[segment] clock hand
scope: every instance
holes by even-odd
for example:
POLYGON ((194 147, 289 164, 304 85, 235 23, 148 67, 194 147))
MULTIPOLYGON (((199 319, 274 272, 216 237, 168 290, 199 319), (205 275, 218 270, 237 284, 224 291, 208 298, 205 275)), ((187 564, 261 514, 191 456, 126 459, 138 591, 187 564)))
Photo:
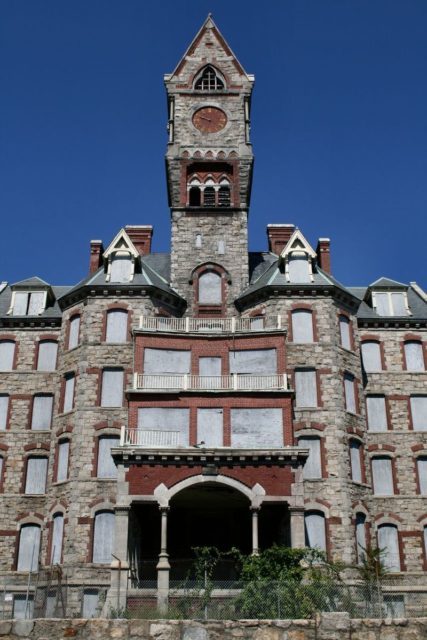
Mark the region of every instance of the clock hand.
POLYGON ((204 116, 200 116, 200 119, 202 119, 206 120, 210 122, 212 121, 211 118, 208 118, 204 116))

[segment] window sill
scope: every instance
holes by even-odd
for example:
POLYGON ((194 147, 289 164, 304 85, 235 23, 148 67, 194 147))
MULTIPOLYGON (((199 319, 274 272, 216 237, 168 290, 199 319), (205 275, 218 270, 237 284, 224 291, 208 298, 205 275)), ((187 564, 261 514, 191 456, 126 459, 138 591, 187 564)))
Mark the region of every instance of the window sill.
POLYGON ((70 415, 72 413, 75 411, 75 407, 73 407, 73 408, 65 412, 60 413, 56 416, 57 418, 70 415))
POLYGON ((68 353, 70 353, 74 351, 83 345, 80 342, 79 344, 74 347, 73 347, 70 349, 66 349, 64 353, 64 355, 68 353))
POLYGON ((42 498, 46 496, 46 492, 38 494, 31 494, 27 493, 21 494, 23 497, 28 498, 42 498))
POLYGON ((348 354, 355 355, 356 355, 356 353, 354 349, 349 349, 340 344, 341 345, 338 345, 341 350, 348 354))
POLYGON ((127 341, 119 342, 113 342, 101 341, 99 344, 102 346, 119 346, 124 345, 131 346, 131 345, 130 341, 126 340, 127 341))
POLYGON ((115 410, 119 409, 119 410, 124 408, 123 405, 117 406, 108 406, 98 405, 96 408, 104 410, 115 410))
POLYGON ((53 487, 62 486, 60 485, 65 485, 70 482, 70 478, 68 478, 64 480, 61 480, 53 482, 51 486, 53 487))

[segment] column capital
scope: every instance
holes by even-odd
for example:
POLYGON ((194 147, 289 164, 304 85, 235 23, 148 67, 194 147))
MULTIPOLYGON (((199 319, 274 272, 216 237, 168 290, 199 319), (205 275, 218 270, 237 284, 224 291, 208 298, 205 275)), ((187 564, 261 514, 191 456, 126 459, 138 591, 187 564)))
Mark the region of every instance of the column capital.
POLYGON ((166 514, 170 511, 170 507, 169 506, 165 506, 159 505, 159 510, 161 513, 162 514, 166 514))

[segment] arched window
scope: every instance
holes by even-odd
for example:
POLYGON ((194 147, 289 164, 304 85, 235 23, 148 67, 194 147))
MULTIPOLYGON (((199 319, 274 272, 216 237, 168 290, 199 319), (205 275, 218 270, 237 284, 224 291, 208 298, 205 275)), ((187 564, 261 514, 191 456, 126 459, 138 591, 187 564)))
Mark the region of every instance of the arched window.
POLYGON ((376 341, 364 341, 361 345, 362 357, 363 365, 364 369, 367 373, 381 371, 382 369, 382 365, 380 343, 376 341))
POLYGON ((69 456, 70 440, 65 439, 58 442, 57 456, 56 482, 61 482, 67 480, 68 476, 69 460, 69 456))
POLYGON ((316 437, 301 437, 298 441, 298 446, 309 449, 309 455, 303 469, 303 479, 317 479, 322 477, 321 452, 321 445, 320 438, 316 437))
POLYGON ((128 311, 121 309, 114 309, 107 312, 106 335, 106 343, 127 343, 128 323, 128 311))
POLYGON ((134 272, 134 267, 132 259, 130 254, 121 252, 121 254, 117 253, 112 256, 111 265, 110 278, 110 282, 123 283, 129 282, 132 280, 134 272))
POLYGON ((427 495, 427 457, 423 456, 417 459, 417 473, 418 477, 419 493, 422 495, 427 495))
POLYGON ((356 544, 356 551, 357 563, 361 564, 366 554, 367 543, 366 536, 366 517, 364 513, 360 512, 356 514, 355 530, 356 544))
POLYGON ((218 207, 230 207, 231 203, 231 193, 229 181, 223 178, 220 182, 220 187, 218 193, 218 207))
POLYGON ((305 528, 306 546, 324 551, 326 551, 326 538, 325 517, 322 512, 314 511, 308 511, 305 515, 305 528))
POLYGON ((210 91, 218 91, 224 89, 224 83, 217 73, 215 69, 211 66, 207 65, 202 71, 196 80, 194 87, 196 90, 209 92, 210 91))
POLYGON ((215 207, 216 202, 215 193, 215 188, 212 186, 209 186, 205 187, 203 195, 204 195, 204 199, 203 202, 205 207, 215 207))
POLYGON ((201 190, 199 186, 191 186, 189 190, 189 206, 201 206, 201 190))
POLYGON ((362 460, 361 456, 362 452, 361 444, 358 440, 352 439, 350 441, 350 452, 351 474, 352 480, 355 482, 362 483, 362 460))
POLYGON ((112 556, 114 537, 114 513, 110 511, 101 511, 95 514, 94 524, 93 545, 93 563, 104 564, 110 564, 112 560, 112 556))
POLYGON ((55 371, 56 369, 57 354, 58 348, 58 342, 51 340, 40 340, 38 351, 37 368, 38 371, 55 371))
POLYGON ((350 350, 352 349, 351 332, 351 325, 350 321, 346 316, 340 315, 339 318, 339 322, 340 336, 341 346, 346 349, 350 350))
POLYGON ((109 478, 113 479, 117 477, 117 468, 111 455, 111 449, 119 445, 120 440, 119 436, 110 435, 99 437, 98 443, 97 478, 109 478))
POLYGON ((33 524, 26 524, 21 526, 19 539, 19 543, 17 565, 17 571, 37 571, 40 547, 41 529, 39 525, 33 524))
POLYGON ((200 275, 198 279, 198 300, 199 304, 205 304, 218 305, 222 304, 222 277, 214 271, 206 271, 200 275))
POLYGON ((47 476, 48 460, 46 457, 37 456, 33 456, 28 458, 27 462, 26 473, 25 494, 36 495, 41 495, 46 493, 46 480, 47 476))
POLYGON ((0 394, 0 431, 6 430, 8 421, 9 409, 9 394, 0 394))
POLYGON ((0 340, 0 371, 9 371, 13 370, 14 366, 15 348, 15 340, 0 340))
POLYGON ((314 339, 313 328, 313 319, 311 310, 297 309, 292 312, 292 341, 295 343, 312 343, 314 339))
POLYGON ((424 359, 423 346, 421 341, 409 340, 411 341, 405 341, 404 348, 406 367, 407 371, 424 371, 425 369, 424 359))
POLYGON ((298 254, 289 256, 288 269, 289 281, 292 283, 307 283, 311 282, 310 274, 309 263, 307 255, 303 254, 298 254))
POLYGON ((53 394, 39 394, 34 396, 33 401, 31 424, 31 430, 48 430, 51 428, 53 407, 53 394))
POLYGON ((80 324, 80 315, 75 315, 70 318, 69 325, 68 348, 69 350, 74 348, 78 346, 79 342, 80 324))
POLYGON ((366 397, 367 421, 369 431, 387 431, 388 427, 388 423, 386 405, 385 396, 381 395, 370 395, 366 397))
POLYGON ((51 547, 50 562, 52 565, 61 563, 63 540, 64 518, 63 514, 59 512, 59 513, 54 514, 53 518, 52 531, 51 547))
POLYGON ((372 473, 373 493, 376 495, 394 495, 394 488, 392 462, 391 458, 384 456, 380 456, 372 459, 372 473))
POLYGON ((386 569, 390 572, 398 572, 401 570, 400 563, 400 557, 398 535, 398 530, 396 526, 391 524, 383 524, 378 527, 378 546, 382 551, 383 549, 382 560, 386 569))

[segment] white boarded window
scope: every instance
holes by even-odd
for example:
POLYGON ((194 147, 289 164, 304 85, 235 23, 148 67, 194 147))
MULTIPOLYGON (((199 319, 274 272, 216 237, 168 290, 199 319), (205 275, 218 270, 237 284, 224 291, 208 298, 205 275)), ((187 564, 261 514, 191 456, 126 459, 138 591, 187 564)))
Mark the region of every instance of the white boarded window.
POLYGON ((424 358, 423 347, 422 342, 414 341, 406 341, 404 345, 406 368, 409 371, 425 371, 424 358))
POLYGON ((0 340, 0 371, 11 371, 14 365, 15 343, 13 340, 0 340))
POLYGON ((410 400, 411 410, 413 429, 419 431, 427 431, 427 395, 423 396, 411 396, 410 400))
POLYGON ((339 320, 340 338, 341 346, 346 349, 350 350, 352 349, 351 338, 351 328, 350 321, 347 317, 340 315, 339 320))
POLYGON ((353 375, 349 374, 345 374, 344 379, 345 401, 346 411, 353 413, 356 413, 355 388, 355 380, 353 375))
POLYGON ((312 548, 316 548, 322 551, 326 551, 326 541, 325 518, 321 512, 316 512, 306 512, 305 517, 305 528, 306 546, 312 548))
POLYGON ((22 526, 20 530, 18 555, 17 568, 18 571, 37 571, 40 546, 40 526, 31 524, 27 524, 22 526))
POLYGON ((314 437, 301 437, 298 441, 298 446, 304 448, 309 449, 309 456, 303 468, 303 475, 304 479, 313 479, 322 477, 321 452, 321 447, 320 438, 314 437))
POLYGON ((199 376, 221 376, 222 363, 222 359, 219 357, 199 357, 199 376))
POLYGON ((32 619, 34 612, 34 600, 33 595, 29 595, 27 599, 26 594, 15 594, 13 597, 13 619, 32 619))
POLYGON ((123 394, 124 372, 120 369, 104 369, 102 373, 102 383, 101 406, 106 407, 121 407, 123 403, 123 394))
POLYGON ((255 316, 250 318, 250 329, 254 331, 259 331, 264 329, 265 323, 265 317, 261 315, 259 316, 255 316))
POLYGON ((80 324, 80 315, 74 315, 70 320, 69 325, 69 329, 68 350, 72 349, 78 346, 79 342, 80 324))
POLYGON ((427 526, 424 526, 423 535, 424 533, 424 549, 426 556, 427 554, 427 526))
POLYGON ((128 315, 127 311, 119 309, 114 310, 107 311, 106 339, 106 342, 111 343, 127 343, 128 321, 128 315))
POLYGON ((366 554, 367 543, 366 536, 366 518, 365 514, 361 513, 356 513, 356 553, 358 565, 362 563, 366 554))
POLYGON ((75 374, 68 374, 65 378, 64 398, 64 402, 63 411, 65 413, 72 410, 74 406, 74 401, 75 379, 75 374))
POLYGON ((28 292, 15 292, 14 299, 13 311, 13 315, 20 316, 27 315, 28 305, 28 299, 29 295, 28 292))
POLYGON ((110 279, 111 282, 123 283, 130 282, 132 279, 134 271, 133 263, 130 255, 120 256, 116 255, 113 256, 111 264, 110 279))
POLYGON ((46 295, 44 291, 39 292, 15 292, 14 298, 13 315, 21 316, 27 315, 32 316, 39 315, 45 310, 45 301, 46 295))
POLYGON ((191 350, 176 350, 162 349, 144 348, 144 375, 167 375, 186 374, 190 373, 191 361, 191 350))
POLYGON ((283 424, 282 409, 276 408, 251 408, 249 409, 231 409, 231 446, 238 448, 276 448, 283 447, 283 424))
POLYGON ((288 265, 289 281, 292 283, 307 283, 311 282, 310 275, 308 258, 305 256, 290 256, 289 259, 288 265))
POLYGON ((0 394, 0 431, 7 429, 7 423, 9 407, 9 394, 0 394))
POLYGON ((223 410, 220 408, 211 408, 207 409, 201 408, 197 408, 197 443, 201 445, 202 441, 206 447, 223 447, 223 410))
POLYGON ((87 619, 93 618, 99 616, 98 608, 99 600, 99 593, 97 589, 86 588, 83 593, 82 612, 82 618, 87 619))
POLYGON ((118 436, 104 436, 99 438, 98 445, 97 477, 102 478, 117 478, 117 468, 111 455, 111 448, 118 446, 120 439, 118 436))
POLYGON ((58 513, 53 516, 52 536, 51 551, 51 557, 50 562, 52 565, 61 563, 63 540, 64 518, 63 513, 58 513))
POLYGON ((374 292, 373 296, 374 298, 374 304, 377 314, 381 316, 407 316, 408 312, 406 296, 405 292, 374 292))
POLYGON ((361 443, 356 440, 350 440, 350 451, 351 473, 352 481, 360 483, 362 482, 362 471, 361 448, 361 443))
POLYGON ((264 375, 277 374, 277 349, 260 349, 258 350, 242 350, 229 352, 229 365, 231 374, 264 375))
POLYGON ((378 527, 378 547, 382 550, 384 550, 381 556, 382 561, 386 569, 391 572, 400 572, 400 558, 398 536, 398 531, 396 526, 387 524, 385 524, 378 527))
POLYGON ((387 431, 388 425, 385 397, 383 396, 367 396, 366 400, 368 429, 371 431, 387 431))
POLYGON ((419 490, 421 495, 427 495, 427 457, 421 457, 417 459, 417 469, 419 484, 419 490))
POLYGON ((375 495, 394 495, 394 488, 392 468, 392 460, 387 457, 377 457, 372 459, 372 469, 373 491, 375 495))
POLYGON ((48 430, 51 428, 53 404, 53 395, 35 395, 33 401, 33 406, 31 426, 31 430, 48 430))
POLYGON ((218 305, 222 303, 222 279, 220 275, 212 271, 208 271, 200 275, 198 282, 198 302, 201 304, 211 304, 218 305))
POLYGON ((376 372, 382 370, 381 354, 380 346, 379 342, 371 341, 364 341, 361 345, 362 357, 364 370, 369 373, 370 372, 376 372))
POLYGON ((46 490, 46 479, 47 475, 48 459, 44 457, 29 457, 27 460, 26 479, 25 488, 25 493, 33 495, 40 494, 45 494, 46 490))
POLYGON ((292 339, 294 343, 311 343, 314 341, 313 328, 313 321, 312 312, 308 310, 299 309, 292 311, 292 339))
POLYGON ((38 371, 56 371, 56 366, 57 358, 58 344, 56 341, 52 341, 44 340, 39 343, 38 355, 37 368, 38 371))
POLYGON ((114 535, 114 513, 107 511, 103 511, 95 514, 93 545, 93 563, 106 564, 110 564, 112 560, 111 554, 113 549, 114 535))
POLYGON ((64 440, 59 442, 58 447, 58 457, 57 468, 56 481, 58 482, 65 481, 68 477, 69 454, 69 450, 70 444, 69 440, 64 440))
POLYGON ((173 431, 178 432, 179 442, 179 446, 189 446, 189 409, 154 407, 146 408, 138 408, 138 429, 145 431, 173 431))
POLYGON ((295 370, 295 382, 296 404, 297 408, 310 407, 316 407, 318 404, 316 370, 295 370))

